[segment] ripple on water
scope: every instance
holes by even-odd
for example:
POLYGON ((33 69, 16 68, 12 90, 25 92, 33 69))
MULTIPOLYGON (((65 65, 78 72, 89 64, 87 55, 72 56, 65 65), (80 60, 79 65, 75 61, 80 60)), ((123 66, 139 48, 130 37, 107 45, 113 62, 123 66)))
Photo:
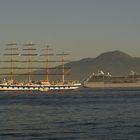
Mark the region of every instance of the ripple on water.
POLYGON ((5 140, 35 139, 64 140, 68 139, 69 140, 73 139, 74 140, 114 140, 140 140, 140 90, 93 90, 85 89, 83 90, 67 92, 60 93, 62 92, 47 94, 33 92, 27 93, 24 92, 20 93, 15 93, 9 92, 0 94, 0 139, 5 140))

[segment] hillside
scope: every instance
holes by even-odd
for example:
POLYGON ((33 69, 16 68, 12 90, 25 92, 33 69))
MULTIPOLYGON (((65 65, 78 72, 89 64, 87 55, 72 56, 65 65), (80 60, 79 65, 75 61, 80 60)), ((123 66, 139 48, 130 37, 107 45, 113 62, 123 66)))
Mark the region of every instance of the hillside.
POLYGON ((109 72, 113 75, 117 76, 118 75, 126 75, 132 70, 138 73, 140 72, 140 58, 136 58, 124 53, 120 51, 111 51, 113 52, 109 52, 103 53, 95 58, 89 58, 83 59, 79 61, 69 63, 68 66, 72 67, 72 77, 74 77, 81 80, 89 75, 93 72, 95 73, 99 70, 103 70, 105 72, 109 72))
MULTIPOLYGON (((68 79, 72 79, 81 80, 85 78, 91 74, 92 72, 97 73, 98 70, 103 70, 106 74, 106 72, 110 72, 112 75, 117 76, 126 75, 132 70, 138 73, 140 73, 140 58, 138 57, 133 57, 123 52, 119 51, 112 51, 110 52, 106 52, 101 54, 95 58, 86 58, 81 60, 68 63, 65 66, 71 67, 71 75, 66 78, 68 79)), ((43 76, 36 76, 36 79, 43 79, 43 76)), ((53 75, 52 78, 54 77, 53 75)), ((36 72, 37 74, 37 71, 36 72)))

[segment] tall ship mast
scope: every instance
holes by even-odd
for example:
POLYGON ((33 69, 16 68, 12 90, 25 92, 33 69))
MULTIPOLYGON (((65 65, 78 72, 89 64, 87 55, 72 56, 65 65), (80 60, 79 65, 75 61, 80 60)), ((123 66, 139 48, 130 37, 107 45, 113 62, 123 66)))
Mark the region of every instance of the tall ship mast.
POLYGON ((47 45, 45 49, 42 49, 43 52, 46 52, 40 55, 43 56, 46 58, 46 61, 44 61, 46 64, 46 72, 45 76, 46 74, 46 79, 44 80, 49 81, 50 69, 51 69, 50 66, 50 62, 54 62, 56 61, 51 61, 50 58, 50 56, 53 56, 54 54, 49 52, 53 51, 52 47, 51 49, 49 45, 47 45))
POLYGON ((37 56, 38 55, 32 52, 36 50, 37 49, 32 47, 36 45, 31 42, 23 45, 25 46, 23 47, 27 47, 21 50, 25 51, 25 53, 20 55, 25 56, 26 56, 28 60, 27 61, 28 65, 27 70, 28 68, 28 82, 31 82, 32 81, 31 77, 32 73, 32 58, 33 56, 37 56))
POLYGON ((0 61, 6 63, 10 62, 10 66, 8 67, 0 67, 0 69, 6 70, 5 69, 9 70, 9 73, 1 73, 2 77, 3 75, 7 76, 10 75, 10 79, 1 81, 0 86, 0 91, 12 91, 16 90, 20 91, 26 91, 30 90, 31 91, 41 91, 60 90, 71 90, 79 88, 81 84, 77 81, 67 80, 65 80, 65 75, 69 74, 68 73, 69 68, 65 67, 65 62, 69 62, 63 58, 65 57, 63 56, 70 55, 63 52, 59 54, 55 54, 58 56, 60 56, 60 60, 58 61, 54 61, 51 57, 55 55, 52 53, 53 49, 48 45, 43 49, 42 48, 43 54, 38 54, 34 44, 31 42, 23 45, 22 53, 17 52, 20 50, 16 47, 18 43, 13 43, 7 44, 7 48, 4 50, 9 52, 4 54, 6 56, 10 56, 10 60, 0 61), (52 81, 50 78, 51 75, 61 75, 61 80, 52 81), (16 78, 20 75, 27 75, 27 80, 15 80, 15 76, 16 78), (60 62, 62 67, 58 66, 53 66, 52 68, 51 63, 53 62, 60 62), (35 80, 32 79, 36 76, 35 75, 43 76, 43 79, 35 80), (40 73, 40 71, 36 73, 35 70, 43 70, 44 73, 40 73), (16 60, 14 56, 19 56, 20 59, 16 60), (40 58, 42 55, 45 60, 43 62, 40 58), (43 63, 44 67, 40 67, 39 63, 43 63), (61 69, 61 72, 56 72, 56 69, 61 69), (39 58, 37 61, 33 59, 34 57, 39 58), (24 70, 24 73, 19 73, 20 70, 24 70))
POLYGON ((5 45, 8 47, 5 49, 7 53, 3 54, 8 57, 9 56, 10 56, 10 60, 4 61, 2 62, 10 62, 10 67, 7 67, 7 69, 9 69, 10 80, 13 81, 14 79, 14 64, 16 61, 14 56, 18 56, 20 54, 17 53, 18 49, 17 47, 17 43, 10 43, 5 45))
POLYGON ((61 56, 61 61, 60 59, 62 69, 61 67, 61 77, 63 84, 65 81, 65 74, 66 74, 65 70, 66 70, 65 66, 65 62, 66 62, 68 61, 64 59, 64 56, 69 55, 69 54, 64 53, 64 50, 62 53, 58 54, 55 55, 61 56))

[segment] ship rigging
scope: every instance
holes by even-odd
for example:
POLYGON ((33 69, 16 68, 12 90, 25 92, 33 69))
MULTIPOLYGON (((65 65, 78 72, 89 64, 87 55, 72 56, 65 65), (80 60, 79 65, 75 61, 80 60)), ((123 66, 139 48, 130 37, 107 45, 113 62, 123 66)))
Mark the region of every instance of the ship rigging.
POLYGON ((50 57, 54 56, 53 52, 52 54, 53 49, 48 45, 43 49, 42 48, 43 54, 38 54, 38 50, 35 48, 35 44, 31 42, 23 45, 22 52, 23 53, 19 53, 19 48, 17 47, 17 43, 12 43, 5 45, 8 47, 5 49, 6 53, 2 54, 7 57, 8 60, 1 60, 1 63, 10 63, 10 65, 8 66, 2 67, 2 64, 0 68, 1 70, 0 76, 1 74, 0 90, 8 90, 6 91, 13 90, 34 90, 41 91, 56 90, 60 90, 77 89, 82 84, 77 81, 75 81, 65 80, 65 75, 69 75, 70 69, 69 67, 65 67, 65 63, 69 61, 65 60, 64 56, 68 55, 70 55, 64 52, 55 55, 58 56, 61 56, 59 60, 55 60, 55 61, 50 57), (51 80, 50 77, 52 75, 61 75, 61 80, 51 80), (61 63, 61 66, 55 66, 51 67, 51 63, 54 63, 57 62, 61 63), (43 78, 44 79, 41 79, 33 80, 33 77, 37 76, 37 75, 41 76, 42 74, 43 78), (20 81, 18 77, 22 75, 22 76, 23 77, 27 76, 27 78, 28 79, 20 81), (40 64, 43 63, 43 68, 38 65, 40 64), (46 60, 40 60, 42 56, 46 60), (32 59, 36 57, 38 60, 32 59), (22 69, 22 73, 18 72, 22 69), (44 73, 40 73, 42 69, 44 73), (59 72, 56 71, 58 68, 59 72), (23 59, 20 58, 22 57, 23 59), (61 72, 60 70, 61 67, 61 72), (4 72, 1 71, 3 70, 4 72))

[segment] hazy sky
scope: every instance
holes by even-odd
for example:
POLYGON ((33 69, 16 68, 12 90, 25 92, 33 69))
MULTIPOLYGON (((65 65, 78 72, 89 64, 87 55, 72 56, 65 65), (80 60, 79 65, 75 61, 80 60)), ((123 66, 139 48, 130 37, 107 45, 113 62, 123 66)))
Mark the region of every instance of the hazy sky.
POLYGON ((37 47, 43 47, 48 41, 58 52, 63 50, 71 53, 71 57, 76 60, 86 57, 95 57, 99 54, 103 52, 114 50, 120 50, 128 53, 134 56, 140 56, 140 0, 0 0, 0 45, 2 49, 5 45, 5 44, 15 40, 19 45, 20 48, 24 42, 25 43, 31 41, 37 44, 37 47))

